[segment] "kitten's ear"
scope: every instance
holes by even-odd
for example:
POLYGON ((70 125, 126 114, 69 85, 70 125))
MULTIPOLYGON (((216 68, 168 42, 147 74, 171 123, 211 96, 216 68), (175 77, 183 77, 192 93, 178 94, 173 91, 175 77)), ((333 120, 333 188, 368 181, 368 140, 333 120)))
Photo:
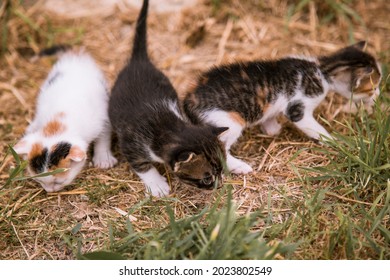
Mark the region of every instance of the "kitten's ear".
POLYGON ((23 156, 28 154, 31 148, 31 147, 27 140, 21 139, 13 148, 18 155, 23 156))
POLYGON ((192 152, 183 152, 179 154, 177 158, 177 161, 182 162, 189 162, 195 155, 196 157, 196 154, 192 152))
POLYGON ((178 155, 177 160, 174 166, 174 172, 178 172, 183 164, 188 163, 192 161, 196 160, 197 156, 195 153, 191 152, 184 152, 178 155))
POLYGON ((230 128, 228 127, 213 127, 215 126, 211 127, 211 129, 212 133, 216 136, 218 136, 230 128))
POLYGON ((76 146, 72 146, 69 152, 68 158, 76 162, 80 162, 86 158, 86 152, 81 149, 80 147, 76 146))
POLYGON ((353 47, 358 49, 362 51, 364 51, 365 50, 367 46, 367 42, 365 41, 360 41, 352 45, 349 46, 352 47, 353 47))

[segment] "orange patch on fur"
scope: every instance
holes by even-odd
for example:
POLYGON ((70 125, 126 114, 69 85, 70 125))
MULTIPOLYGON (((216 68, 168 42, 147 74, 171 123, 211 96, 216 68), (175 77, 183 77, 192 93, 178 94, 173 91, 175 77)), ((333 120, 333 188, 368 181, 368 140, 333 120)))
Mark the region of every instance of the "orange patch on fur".
POLYGON ((62 133, 64 130, 65 132, 65 125, 59 121, 57 120, 51 120, 53 121, 48 122, 43 129, 43 132, 44 136, 48 137, 56 135, 62 133))
POLYGON ((29 160, 30 159, 37 156, 41 155, 43 151, 43 147, 41 143, 35 143, 31 146, 31 150, 28 156, 29 160))
POLYGON ((67 157, 68 158, 72 160, 79 161, 83 160, 86 156, 86 153, 78 147, 76 146, 72 146, 67 157))
POLYGON ((264 106, 263 107, 263 114, 268 110, 270 109, 271 105, 272 104, 268 103, 264 106))
POLYGON ((245 126, 246 125, 246 121, 242 118, 240 114, 236 112, 229 112, 229 116, 230 116, 232 120, 238 123, 242 126, 245 126))
POLYGON ((259 98, 263 99, 265 101, 267 96, 267 92, 268 94, 267 90, 263 90, 260 86, 256 86, 256 94, 258 97, 259 98))
MULTIPOLYGON (((65 159, 60 160, 57 166, 54 166, 50 169, 52 170, 59 169, 64 168, 62 169, 66 169, 70 168, 71 163, 69 158, 65 158, 65 159)), ((59 173, 58 173, 54 175, 54 177, 59 178, 63 178, 67 176, 68 171, 63 172, 59 173)))
POLYGON ((358 93, 365 93, 369 95, 367 96, 372 96, 375 92, 375 88, 379 86, 379 82, 380 82, 379 78, 381 77, 377 76, 374 77, 375 73, 372 75, 362 80, 361 84, 353 91, 356 91, 358 93))

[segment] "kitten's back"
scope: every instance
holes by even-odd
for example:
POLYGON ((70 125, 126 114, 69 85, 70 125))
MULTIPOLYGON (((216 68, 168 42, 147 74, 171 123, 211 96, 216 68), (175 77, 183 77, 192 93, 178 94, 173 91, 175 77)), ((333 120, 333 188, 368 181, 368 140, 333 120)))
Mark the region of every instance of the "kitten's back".
POLYGON ((106 81, 102 72, 89 54, 85 53, 77 53, 71 52, 63 55, 54 66, 43 86, 38 97, 37 105, 36 118, 44 123, 57 118, 60 113, 63 120, 67 122, 67 131, 83 138, 85 136, 94 135, 101 130, 101 123, 107 121, 107 107, 108 98, 106 81), (89 127, 88 132, 83 128, 89 127))
POLYGON ((177 102, 177 95, 175 90, 167 77, 153 65, 148 56, 147 49, 147 40, 146 36, 147 30, 147 21, 148 1, 146 0, 143 5, 138 18, 136 28, 133 47, 131 57, 128 64, 122 69, 112 90, 110 102, 110 109, 109 111, 113 126, 120 130, 122 126, 127 127, 133 124, 138 126, 139 117, 152 115, 156 113, 156 108, 165 109, 170 109, 165 104, 177 102))

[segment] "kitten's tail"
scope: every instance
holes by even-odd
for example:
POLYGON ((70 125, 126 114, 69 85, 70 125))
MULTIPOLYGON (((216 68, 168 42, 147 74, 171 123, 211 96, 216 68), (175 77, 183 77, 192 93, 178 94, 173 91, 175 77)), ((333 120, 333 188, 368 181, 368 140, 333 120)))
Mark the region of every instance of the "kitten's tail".
POLYGON ((147 15, 149 2, 148 0, 144 0, 143 3, 140 13, 137 20, 135 36, 134 37, 134 43, 132 53, 131 60, 140 59, 148 60, 147 47, 147 40, 146 36, 147 30, 147 15))

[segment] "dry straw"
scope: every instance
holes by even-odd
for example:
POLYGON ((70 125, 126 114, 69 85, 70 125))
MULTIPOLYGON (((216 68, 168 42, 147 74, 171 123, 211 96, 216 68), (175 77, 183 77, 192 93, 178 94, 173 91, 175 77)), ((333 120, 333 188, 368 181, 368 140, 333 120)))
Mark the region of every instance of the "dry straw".
MULTIPOLYGON (((31 6, 21 6, 15 1, 3 1, 0 7, 3 49, 0 61, 0 164, 0 259, 75 259, 71 246, 75 246, 75 235, 83 240, 83 252, 99 249, 109 244, 108 228, 110 223, 116 230, 130 220, 135 231, 145 231, 166 225, 169 219, 164 205, 168 203, 177 219, 194 215, 207 206, 213 206, 219 191, 200 190, 179 184, 176 179, 171 177, 172 193, 168 202, 155 199, 140 206, 137 211, 128 215, 128 210, 144 199, 144 187, 115 147, 115 151, 120 161, 118 167, 105 171, 91 167, 85 168, 73 185, 58 194, 48 195, 33 181, 21 181, 2 188, 8 177, 8 172, 15 164, 11 154, 6 155, 8 148, 20 138, 34 113, 34 104, 39 88, 55 59, 43 58, 34 62, 29 59, 42 48, 55 44, 66 43, 81 47, 92 53, 106 74, 111 84, 128 57, 138 10, 123 4, 117 6, 114 14, 74 19, 48 13, 43 7, 43 0, 31 6), (71 236, 66 245, 64 236, 71 236)), ((290 54, 313 55, 325 54, 349 43, 348 27, 355 40, 369 40, 369 50, 382 59, 383 65, 389 65, 390 27, 387 23, 390 7, 387 1, 355 1, 354 10, 364 20, 365 26, 352 17, 345 18, 314 1, 293 13, 291 4, 299 2, 286 0, 248 1, 231 0, 227 1, 202 1, 196 6, 178 13, 158 14, 151 12, 149 18, 149 51, 154 61, 169 77, 181 96, 199 72, 215 64, 254 59, 271 59, 290 54), (335 18, 323 23, 326 13, 334 13, 335 18)), ((279 237, 288 236, 300 214, 293 209, 314 195, 305 188, 304 175, 297 167, 312 167, 330 164, 330 158, 315 149, 318 145, 304 137, 292 126, 287 124, 279 137, 267 137, 257 128, 247 130, 232 151, 253 166, 256 171, 248 176, 229 176, 223 183, 233 185, 233 198, 236 202, 238 214, 243 215, 260 209, 268 217, 268 221, 259 222, 256 229, 262 229, 271 222, 280 226, 279 237)), ((338 207, 321 212, 317 217, 318 237, 303 233, 295 242, 312 239, 307 247, 298 247, 293 258, 327 258, 326 252, 332 238, 338 207)), ((331 93, 315 114, 331 122, 331 127, 326 125, 328 130, 343 133, 348 130, 332 120, 343 122, 350 117, 342 111, 345 100, 331 93)), ((322 204, 348 204, 355 205, 356 199, 338 192, 335 183, 323 184, 312 182, 309 187, 314 191, 320 188, 336 188, 323 197, 322 204)), ((357 256, 361 258, 379 258, 380 254, 362 250, 357 256)), ((331 258, 349 258, 341 247, 331 258)), ((373 205, 367 201, 362 204, 373 205)))

